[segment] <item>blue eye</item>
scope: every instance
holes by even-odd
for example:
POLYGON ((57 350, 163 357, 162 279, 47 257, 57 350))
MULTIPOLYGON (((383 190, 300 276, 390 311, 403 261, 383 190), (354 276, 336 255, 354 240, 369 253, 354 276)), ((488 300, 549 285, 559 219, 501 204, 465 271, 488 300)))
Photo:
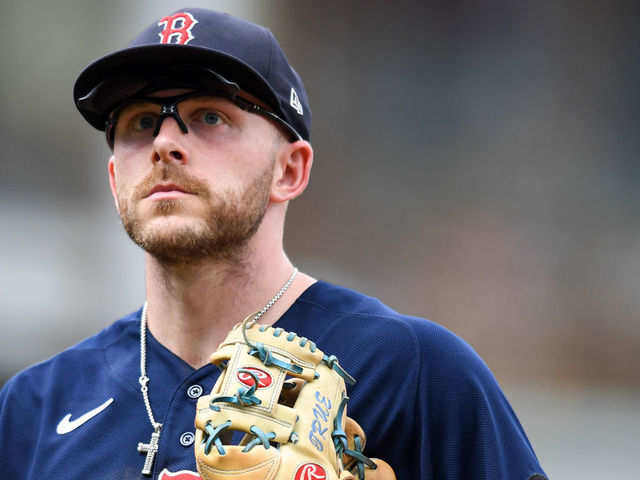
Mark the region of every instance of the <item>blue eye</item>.
POLYGON ((146 115, 142 116, 136 120, 135 125, 135 129, 138 130, 144 130, 153 128, 155 126, 155 122, 156 120, 154 116, 146 115))
POLYGON ((213 125, 217 124, 220 120, 220 118, 218 114, 213 112, 209 112, 205 113, 203 118, 205 123, 210 124, 208 125, 213 125))

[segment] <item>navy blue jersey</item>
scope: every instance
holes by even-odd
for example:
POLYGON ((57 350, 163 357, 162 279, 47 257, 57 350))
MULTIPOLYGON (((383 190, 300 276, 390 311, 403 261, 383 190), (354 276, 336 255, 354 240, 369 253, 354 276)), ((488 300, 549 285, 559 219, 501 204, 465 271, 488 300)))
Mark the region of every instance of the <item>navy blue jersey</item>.
MULTIPOLYGON (((275 325, 313 340, 327 355, 337 355, 343 368, 358 380, 349 390, 348 414, 362 426, 367 435, 366 455, 385 459, 394 469, 399 480, 447 480, 451 479, 526 480, 544 475, 527 437, 489 369, 466 343, 444 328, 424 319, 402 316, 373 298, 324 282, 318 282, 305 291, 275 325)), ((137 451, 138 442, 149 443, 152 431, 138 383, 140 372, 140 310, 120 320, 93 337, 13 377, 0 392, 0 479, 45 478, 49 480, 122 480, 148 478, 140 474, 146 457, 137 451)), ((150 379, 149 394, 154 414, 163 427, 152 475, 152 479, 196 478, 187 472, 196 472, 193 448, 196 399, 210 391, 220 372, 211 364, 195 370, 160 344, 148 333, 147 371, 150 379)))

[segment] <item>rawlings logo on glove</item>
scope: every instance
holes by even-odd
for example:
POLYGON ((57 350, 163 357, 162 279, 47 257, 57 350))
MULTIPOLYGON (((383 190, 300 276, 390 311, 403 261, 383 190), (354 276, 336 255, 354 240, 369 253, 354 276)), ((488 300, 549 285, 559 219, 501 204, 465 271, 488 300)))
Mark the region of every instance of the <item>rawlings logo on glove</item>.
POLYGON ((210 395, 203 396, 197 401, 195 454, 199 475, 205 480, 230 480, 234 478, 253 480, 355 480, 356 476, 361 480, 396 480, 391 466, 380 460, 371 460, 363 454, 365 435, 357 423, 346 416, 347 395, 345 384, 355 382, 340 366, 336 358, 327 356, 309 340, 276 328, 251 324, 252 314, 242 324, 235 327, 211 357, 211 362, 223 370, 210 395), (235 431, 242 432, 243 437, 239 445, 231 445, 231 434, 235 431))

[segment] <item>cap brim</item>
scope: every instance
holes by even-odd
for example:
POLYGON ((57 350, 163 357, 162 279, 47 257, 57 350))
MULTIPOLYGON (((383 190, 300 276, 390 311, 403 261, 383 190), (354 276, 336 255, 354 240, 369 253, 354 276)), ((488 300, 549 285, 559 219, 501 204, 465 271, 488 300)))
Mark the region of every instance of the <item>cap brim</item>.
POLYGON ((264 79, 251 67, 237 58, 222 52, 203 47, 173 44, 159 44, 132 47, 110 54, 94 62, 85 68, 76 81, 73 92, 75 103, 83 116, 94 128, 104 131, 108 117, 110 112, 97 112, 85 110, 80 107, 78 100, 86 95, 102 81, 116 74, 133 70, 156 72, 162 73, 162 69, 181 64, 192 64, 209 68, 230 81, 237 83, 241 89, 250 93, 275 110, 279 110, 279 102, 276 94, 264 79))

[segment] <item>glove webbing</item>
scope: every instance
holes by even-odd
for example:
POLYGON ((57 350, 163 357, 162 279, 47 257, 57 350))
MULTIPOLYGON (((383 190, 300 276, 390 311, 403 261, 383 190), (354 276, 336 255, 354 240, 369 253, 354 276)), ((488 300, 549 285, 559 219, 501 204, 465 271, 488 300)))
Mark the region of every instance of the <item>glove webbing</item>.
POLYGON ((259 381, 255 373, 247 369, 239 369, 239 372, 245 373, 251 376, 254 382, 250 387, 240 387, 234 396, 221 396, 212 398, 210 402, 210 408, 215 411, 220 411, 220 408, 213 404, 217 402, 225 402, 243 406, 252 406, 262 404, 261 400, 254 395, 258 385, 259 381))

